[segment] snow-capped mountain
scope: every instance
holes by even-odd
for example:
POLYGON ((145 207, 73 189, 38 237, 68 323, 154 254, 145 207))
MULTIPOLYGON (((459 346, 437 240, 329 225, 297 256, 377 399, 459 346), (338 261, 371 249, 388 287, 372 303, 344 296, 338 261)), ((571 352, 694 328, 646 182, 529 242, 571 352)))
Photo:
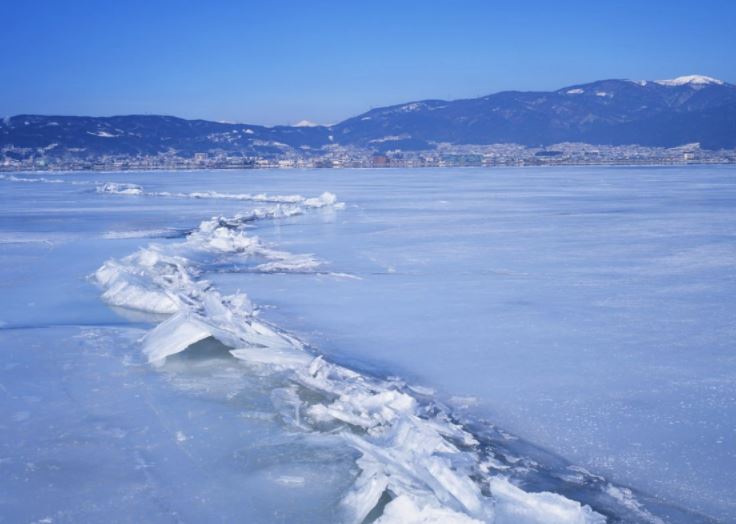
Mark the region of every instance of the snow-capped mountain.
POLYGON ((705 149, 736 148, 736 86, 708 76, 690 75, 667 80, 646 81, 608 80, 569 86, 550 92, 505 91, 479 98, 448 101, 425 100, 378 108, 331 126, 314 125, 305 121, 293 126, 270 127, 183 119, 167 116, 137 115, 109 117, 85 117, 20 115, 0 120, 0 149, 44 149, 50 155, 90 158, 101 155, 154 154, 168 152, 189 156, 197 152, 216 152, 277 157, 287 152, 307 155, 335 145, 362 147, 376 151, 434 149, 439 143, 462 144, 513 143, 530 146, 569 142, 616 145, 633 144, 668 147, 697 142, 705 149))
POLYGON ((453 101, 429 100, 376 109, 343 122, 334 127, 334 137, 337 142, 366 145, 379 144, 383 147, 425 148, 435 142, 482 144, 511 142, 527 145, 545 145, 562 142, 581 142, 612 145, 635 144, 666 147, 699 141, 704 148, 736 147, 736 86, 704 76, 689 76, 663 81, 604 80, 586 84, 569 86, 553 92, 529 92, 507 91, 479 98, 453 101))
POLYGON ((658 84, 668 86, 683 86, 681 85, 699 86, 712 84, 717 85, 724 85, 723 81, 711 77, 700 75, 690 75, 686 76, 683 76, 672 79, 654 81, 658 84))

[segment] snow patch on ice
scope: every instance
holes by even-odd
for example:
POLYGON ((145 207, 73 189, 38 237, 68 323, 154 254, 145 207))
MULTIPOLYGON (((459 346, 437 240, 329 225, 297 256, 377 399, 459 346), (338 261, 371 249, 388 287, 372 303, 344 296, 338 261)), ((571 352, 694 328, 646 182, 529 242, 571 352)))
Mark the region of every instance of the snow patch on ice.
POLYGON ((139 230, 117 231, 110 231, 103 234, 103 238, 110 239, 127 239, 150 238, 167 238, 179 235, 179 231, 172 229, 150 229, 148 230, 139 230))
POLYGON ((65 182, 60 179, 51 179, 49 178, 36 176, 20 177, 13 175, 8 175, 0 174, 0 179, 14 182, 29 183, 43 183, 60 184, 65 182))
POLYGON ((496 523, 528 524, 603 524, 607 521, 603 516, 595 512, 591 508, 557 494, 546 492, 534 493, 526 492, 510 483, 505 477, 497 476, 490 479, 491 491, 496 501, 496 523))
POLYGON ((138 185, 126 183, 111 183, 106 183, 97 186, 96 191, 99 193, 103 193, 125 195, 143 195, 143 189, 138 185))
POLYGON ((212 191, 205 191, 203 192, 192 192, 188 193, 178 192, 154 192, 144 193, 148 196, 200 199, 217 199, 243 201, 249 201, 269 203, 299 203, 304 199, 298 195, 272 196, 264 194, 240 194, 224 193, 212 191))
POLYGON ((224 193, 213 191, 185 192, 146 192, 140 185, 125 183, 115 183, 109 182, 97 186, 97 192, 102 193, 140 196, 200 199, 214 199, 268 203, 301 205, 308 208, 319 208, 330 206, 340 210, 345 204, 338 203, 334 194, 326 192, 318 197, 309 198, 299 195, 270 195, 263 193, 256 194, 246 193, 224 193))
POLYGON ((281 475, 275 479, 276 483, 286 486, 293 487, 300 487, 304 486, 305 482, 305 478, 301 476, 289 475, 281 475))
MULTIPOLYGON (((0 232, 0 245, 5 244, 32 244, 39 243, 51 246, 55 243, 46 235, 42 234, 18 233, 8 232, 0 232)), ((55 240, 59 238, 58 236, 55 240)))
POLYGON ((391 501, 385 508, 381 517, 375 521, 378 524, 478 524, 484 522, 463 514, 441 506, 426 504, 422 505, 406 495, 402 495, 391 501))
POLYGON ((642 504, 638 502, 630 489, 616 486, 609 483, 605 488, 605 492, 624 506, 629 509, 643 519, 643 520, 652 524, 665 524, 662 519, 652 514, 644 508, 642 504))

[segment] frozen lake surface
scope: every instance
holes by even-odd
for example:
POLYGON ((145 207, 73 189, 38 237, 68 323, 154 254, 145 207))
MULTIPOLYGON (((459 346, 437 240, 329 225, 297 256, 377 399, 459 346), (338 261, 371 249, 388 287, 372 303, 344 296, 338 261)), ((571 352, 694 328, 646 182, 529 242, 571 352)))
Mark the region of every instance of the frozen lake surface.
POLYGON ((734 167, 643 168, 561 168, 0 174, 0 352, 0 522, 233 522, 412 521, 580 522, 732 522, 736 520, 736 174, 734 167))

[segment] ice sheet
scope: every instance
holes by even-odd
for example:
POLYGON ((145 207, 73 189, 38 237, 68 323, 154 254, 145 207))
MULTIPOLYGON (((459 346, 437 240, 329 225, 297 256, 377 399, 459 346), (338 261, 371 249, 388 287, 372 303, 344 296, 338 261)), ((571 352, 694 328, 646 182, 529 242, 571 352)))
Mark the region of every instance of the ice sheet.
MULTIPOLYGON (((125 346, 153 359, 152 388, 163 375, 175 389, 156 408, 161 414, 181 410, 182 419, 171 431, 172 442, 189 447, 223 438, 223 433, 202 434, 184 420, 202 396, 221 390, 223 400, 253 394, 252 386, 228 391, 226 384, 257 379, 264 400, 241 416, 275 423, 275 434, 301 433, 315 438, 299 451, 305 456, 324 448, 341 459, 318 463, 342 481, 317 480, 315 466, 291 469, 282 462, 262 477, 249 464, 236 466, 254 480, 250 487, 278 486, 294 491, 325 483, 322 502, 345 517, 451 519, 533 519, 556 512, 568 519, 606 517, 626 522, 707 522, 705 515, 678 510, 676 504, 728 520, 732 514, 732 452, 734 364, 729 347, 733 289, 733 177, 729 169, 474 170, 399 172, 228 173, 227 179, 200 172, 175 175, 118 173, 58 175, 66 183, 32 184, 3 179, 2 235, 53 241, 3 243, 2 266, 7 302, 0 312, 5 331, 23 326, 38 332, 39 355, 60 345, 40 335, 39 325, 159 322, 140 343, 125 346), (107 303, 150 312, 121 318, 98 306, 96 292, 83 278, 100 267, 107 303), (137 185, 144 194, 96 193, 94 187, 108 183, 137 185), (325 187, 335 191, 347 205, 337 212, 334 198, 309 199, 325 187), (527 441, 537 442, 595 473, 540 452, 527 441), (115 231, 151 234, 110 235, 115 231)), ((12 410, 21 443, 36 412, 27 406, 12 410)), ((305 499, 264 500, 262 508, 308 506, 305 499)), ((184 512, 193 510, 163 491, 172 478, 159 484, 159 497, 184 512)), ((80 376, 79 394, 93 398, 100 387, 80 376)), ((65 364, 92 372, 70 349, 65 364)), ((29 486, 41 486, 49 477, 29 472, 29 486)), ((31 383, 20 380, 13 397, 27 396, 31 383)), ((118 412, 132 412, 139 401, 130 396, 118 412)), ((224 405, 218 412, 223 421, 236 414, 224 405)), ((54 376, 51 370, 34 378, 40 384, 54 376)), ((19 377, 30 377, 30 363, 19 377)))
MULTIPOLYGON (((517 487, 513 498, 505 488, 504 514, 494 514, 493 478, 483 472, 475 438, 442 414, 433 416, 400 383, 379 381, 305 353, 301 342, 258 319, 252 305, 244 295, 223 296, 207 282, 196 278, 206 270, 210 255, 288 259, 291 255, 265 248, 256 237, 249 236, 244 227, 254 221, 302 214, 300 207, 286 210, 279 206, 229 218, 220 217, 205 221, 182 241, 164 246, 154 244, 123 260, 106 262, 95 274, 95 280, 104 289, 103 298, 114 305, 147 311, 176 313, 145 336, 142 350, 152 364, 163 365, 166 359, 210 337, 233 349, 230 354, 246 362, 288 377, 291 385, 273 390, 287 402, 276 402, 275 408, 287 411, 281 415, 300 429, 340 438, 361 454, 356 463, 361 472, 341 503, 347 521, 359 523, 375 512, 386 522, 400 522, 408 503, 418 521, 443 518, 451 522, 490 521, 512 523, 515 515, 524 515, 528 522, 541 522, 544 514, 574 515, 578 518, 569 522, 604 522, 602 515, 558 495, 530 496, 517 487), (164 311, 158 296, 168 297, 175 311, 164 311), (378 504, 386 495, 395 500, 383 508, 378 504), (140 297, 153 297, 148 303, 140 297)), ((304 207, 321 209, 338 204, 333 194, 324 193, 320 198, 301 198, 304 207)))

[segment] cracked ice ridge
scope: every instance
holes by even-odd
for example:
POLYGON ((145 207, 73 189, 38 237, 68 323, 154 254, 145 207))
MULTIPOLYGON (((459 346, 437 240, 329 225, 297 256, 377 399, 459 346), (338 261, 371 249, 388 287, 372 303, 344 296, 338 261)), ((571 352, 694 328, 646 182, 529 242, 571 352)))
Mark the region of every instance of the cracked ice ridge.
MULTIPOLYGON (((288 384, 273 391, 272 401, 282 420, 293 428, 329 439, 337 438, 360 454, 356 462, 360 472, 340 503, 344 522, 362 522, 368 515, 380 510, 379 523, 433 522, 603 523, 607 519, 587 506, 551 492, 532 493, 515 486, 485 458, 476 438, 437 403, 419 400, 400 379, 376 379, 328 361, 293 336, 259 318, 258 310, 244 293, 224 296, 203 277, 209 258, 231 257, 237 260, 261 260, 254 270, 313 272, 322 262, 310 255, 300 255, 276 250, 246 232, 247 225, 260 220, 292 217, 316 209, 339 209, 344 206, 329 192, 316 198, 255 196, 252 200, 274 202, 278 204, 232 217, 216 217, 206 220, 179 242, 150 245, 120 260, 109 260, 92 276, 102 290, 102 299, 111 305, 169 316, 142 339, 142 350, 152 365, 162 365, 167 357, 183 351, 200 340, 213 337, 231 349, 232 356, 263 371, 286 375, 288 384)), ((119 186, 101 190, 129 195, 143 195, 142 187, 119 186)))

